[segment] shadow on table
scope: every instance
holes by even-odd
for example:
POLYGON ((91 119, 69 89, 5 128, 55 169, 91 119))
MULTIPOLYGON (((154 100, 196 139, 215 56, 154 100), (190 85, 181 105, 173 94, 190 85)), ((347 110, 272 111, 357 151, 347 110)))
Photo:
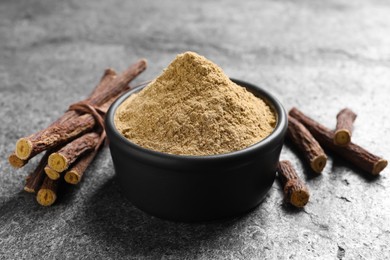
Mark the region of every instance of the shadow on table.
POLYGON ((103 185, 91 198, 88 204, 88 212, 84 212, 89 220, 87 229, 95 234, 94 239, 105 242, 106 250, 112 251, 114 249, 123 253, 131 253, 132 256, 136 255, 149 256, 157 252, 161 253, 174 252, 176 256, 181 254, 186 255, 188 251, 196 252, 197 248, 205 246, 219 248, 222 243, 225 247, 232 243, 238 244, 233 237, 230 242, 225 240, 233 231, 239 233, 240 227, 245 227, 245 218, 249 217, 250 213, 237 218, 226 219, 220 221, 200 223, 181 223, 168 221, 157 218, 147 214, 133 206, 120 192, 120 188, 113 177, 103 185))
POLYGON ((29 198, 28 194, 23 191, 21 191, 13 195, 12 197, 1 198, 0 205, 0 219, 5 216, 10 215, 12 216, 17 214, 24 207, 26 203, 29 203, 30 199, 32 202, 33 198, 29 198))
POLYGON ((340 170, 341 169, 345 167, 348 168, 362 178, 365 182, 370 183, 377 181, 380 179, 381 175, 373 175, 355 166, 351 163, 341 158, 339 158, 332 153, 328 153, 333 157, 332 172, 339 172, 340 170))
POLYGON ((53 218, 60 216, 64 209, 66 207, 71 203, 74 196, 78 189, 78 187, 69 185, 62 185, 58 191, 58 197, 56 201, 52 206, 48 207, 44 207, 38 204, 36 200, 36 193, 29 193, 22 190, 8 197, 0 198, 0 219, 4 217, 7 221, 11 220, 16 216, 21 216, 21 214, 26 217, 30 218, 30 222, 33 223, 38 220, 44 216, 49 215, 53 218), (7 216, 11 216, 8 219, 7 216))

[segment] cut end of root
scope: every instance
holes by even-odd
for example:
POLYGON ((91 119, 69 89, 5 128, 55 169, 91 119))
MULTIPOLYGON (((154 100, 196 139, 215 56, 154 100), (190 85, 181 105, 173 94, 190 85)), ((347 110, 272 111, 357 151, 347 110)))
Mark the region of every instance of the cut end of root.
POLYGON ((311 167, 313 171, 319 174, 320 174, 326 165, 327 161, 327 159, 326 155, 318 155, 311 163, 311 167))
POLYGON ((144 58, 140 59, 140 61, 141 65, 145 67, 146 68, 148 61, 147 63, 147 59, 144 58))
POLYGON ((17 157, 23 160, 24 160, 28 159, 31 154, 32 150, 32 143, 28 139, 22 138, 17 141, 16 146, 15 153, 17 157))
POLYGON ((116 76, 116 74, 115 70, 111 68, 107 68, 104 73, 104 75, 109 76, 116 76))
POLYGON ((56 171, 47 166, 44 169, 45 172, 48 177, 53 180, 56 180, 60 178, 60 173, 59 173, 56 171))
POLYGON ((55 202, 57 198, 56 193, 49 189, 40 189, 37 194, 37 195, 36 199, 39 204, 43 206, 50 206, 55 202))
POLYGON ((24 188, 24 192, 25 191, 29 193, 33 193, 37 192, 33 189, 29 187, 25 186, 24 188))
POLYGON ((344 146, 350 143, 351 141, 351 134, 349 130, 345 129, 340 129, 336 131, 334 135, 334 144, 342 146, 344 146))
POLYGON ((65 174, 64 178, 67 183, 74 184, 74 185, 79 183, 80 179, 79 175, 74 171, 69 171, 65 174))
POLYGON ((48 161, 48 163, 49 167, 57 172, 61 172, 65 171, 68 167, 67 159, 62 155, 59 153, 53 153, 49 156, 48 161))
POLYGON ((380 172, 387 167, 388 163, 387 160, 383 159, 380 159, 374 166, 373 171, 372 169, 372 174, 375 175, 379 175, 380 172))
POLYGON ((20 168, 24 166, 27 162, 27 161, 20 159, 17 155, 13 153, 14 154, 11 154, 8 158, 8 160, 11 166, 15 168, 20 168))
POLYGON ((310 195, 309 194, 306 190, 299 190, 292 193, 291 196, 290 202, 293 206, 301 208, 305 206, 308 203, 310 195))

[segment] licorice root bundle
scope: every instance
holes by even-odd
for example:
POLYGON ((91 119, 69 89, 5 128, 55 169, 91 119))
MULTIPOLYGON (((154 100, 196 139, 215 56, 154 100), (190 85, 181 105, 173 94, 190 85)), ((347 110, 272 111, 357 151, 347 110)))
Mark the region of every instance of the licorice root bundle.
POLYGON ((10 155, 8 159, 10 164, 16 168, 21 168, 32 158, 43 151, 47 151, 40 161, 36 169, 27 176, 26 180, 25 191, 33 193, 37 192, 36 198, 38 203, 44 206, 49 206, 53 204, 57 197, 57 189, 61 182, 61 178, 69 179, 69 177, 65 178, 66 173, 73 173, 71 183, 75 184, 79 182, 84 172, 90 164, 105 140, 105 133, 103 123, 103 118, 109 107, 119 96, 130 89, 128 84, 136 77, 146 69, 147 64, 145 60, 140 60, 118 75, 111 69, 106 69, 99 83, 88 97, 82 101, 70 106, 70 109, 46 128, 36 133, 19 139, 16 144, 15 152, 10 155))
MULTIPOLYGON (((81 114, 75 111, 67 111, 62 117, 53 123, 47 128, 43 130, 26 137, 21 138, 17 141, 15 151, 16 155, 23 160, 27 160, 35 156, 36 154, 60 144, 66 143, 80 135, 93 129, 96 124, 96 119, 90 114, 81 114)), ((146 69, 146 60, 141 60, 128 68, 125 72, 118 76, 114 75, 110 69, 110 73, 105 73, 100 83, 106 87, 98 86, 96 91, 88 98, 84 102, 92 106, 99 107, 103 106, 108 107, 106 103, 114 100, 113 97, 117 97, 128 89, 128 83, 146 69)))

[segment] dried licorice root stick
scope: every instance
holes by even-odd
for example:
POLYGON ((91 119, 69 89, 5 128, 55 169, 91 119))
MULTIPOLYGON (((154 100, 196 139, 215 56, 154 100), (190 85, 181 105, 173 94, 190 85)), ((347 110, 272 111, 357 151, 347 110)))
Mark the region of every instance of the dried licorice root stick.
POLYGON ((42 157, 40 161, 34 171, 33 171, 28 175, 26 179, 26 183, 24 189, 26 192, 33 193, 37 192, 38 189, 42 183, 43 180, 45 176, 44 169, 45 166, 48 158, 51 153, 51 151, 47 151, 42 157))
POLYGON ((78 184, 83 176, 84 173, 96 156, 105 139, 101 139, 101 141, 96 147, 93 151, 83 156, 77 160, 70 170, 66 172, 64 178, 67 183, 74 184, 78 184))
MULTIPOLYGON (((55 123, 43 130, 30 136, 19 139, 16 145, 16 149, 15 150, 18 157, 22 159, 27 159, 32 157, 46 149, 53 147, 59 144, 68 142, 81 134, 90 130, 95 126, 96 122, 95 118, 89 114, 85 114, 81 116, 72 117, 67 120, 62 120, 63 124, 55 123)), ((87 99, 84 102, 91 106, 98 107, 102 106, 107 102, 111 102, 113 97, 117 97, 126 90, 129 83, 132 80, 146 69, 147 64, 145 60, 140 60, 131 66, 120 75, 116 77, 108 84, 107 88, 94 96, 87 99)))
POLYGON ((104 73, 100 80, 99 84, 95 87, 89 96, 88 99, 95 97, 95 96, 104 91, 110 86, 109 84, 117 75, 116 71, 115 70, 111 68, 106 68, 108 69, 105 69, 104 73))
POLYGON ((8 161, 11 166, 15 168, 17 168, 17 169, 22 167, 28 163, 28 160, 23 160, 18 157, 17 157, 15 153, 13 153, 8 157, 8 161))
POLYGON ((39 204, 43 206, 49 206, 53 204, 56 201, 57 197, 57 191, 59 183, 60 180, 52 180, 46 176, 38 192, 37 193, 36 199, 39 204))
POLYGON ((89 151, 93 150, 98 144, 100 140, 100 134, 95 132, 91 132, 83 135, 69 143, 62 148, 58 152, 50 154, 48 161, 48 166, 52 169, 59 173, 67 170, 70 165, 80 156, 89 151))
POLYGON ((302 123, 312 134, 321 145, 326 148, 330 150, 342 158, 352 163, 357 167, 374 175, 378 175, 388 164, 387 160, 373 154, 358 145, 351 142, 345 146, 338 146, 333 143, 333 131, 330 130, 312 119, 308 117, 296 108, 292 108, 288 114, 293 117, 302 123))
MULTIPOLYGON (((80 116, 79 112, 73 111, 68 111, 45 129, 27 137, 21 138, 16 142, 15 154, 20 158, 26 160, 33 157, 37 154, 51 147, 53 147, 57 144, 62 142, 63 139, 71 138, 76 132, 72 132, 68 135, 67 132, 78 129, 77 133, 89 130, 94 121, 89 115, 80 116), (82 118, 76 122, 72 122, 77 118, 81 117, 82 118), (53 139, 54 135, 56 138, 56 143, 53 139), (72 123, 66 123, 70 121, 72 123)), ((106 69, 98 85, 94 89, 87 99, 88 100, 95 97, 109 87, 109 83, 116 77, 116 72, 111 69, 106 69)))
POLYGON ((307 128, 294 118, 290 116, 288 118, 288 129, 287 133, 289 138, 297 147, 303 154, 305 158, 309 163, 312 170, 317 173, 321 173, 325 166, 327 161, 327 157, 325 153, 319 144, 312 135, 307 128))
MULTIPOLYGON (((89 165, 95 157, 98 152, 100 147, 104 142, 105 138, 100 138, 98 143, 97 144, 97 145, 92 152, 86 152, 86 154, 83 154, 77 158, 70 170, 66 172, 65 176, 64 177, 65 181, 71 184, 78 184, 81 179, 84 172, 89 165)), ((61 172, 54 170, 48 165, 46 165, 45 170, 44 168, 46 174, 50 179, 55 180, 59 179, 61 176, 61 172)))
POLYGON ((353 126, 353 122, 354 122, 357 116, 353 111, 348 108, 343 108, 337 115, 337 121, 336 128, 334 136, 334 143, 337 145, 346 145, 351 142, 351 138, 353 126))
POLYGON ((310 195, 308 189, 302 180, 298 176, 291 163, 292 162, 285 160, 287 161, 280 161, 277 166, 278 178, 281 183, 282 184, 285 198, 285 200, 291 204, 296 207, 304 207, 307 203, 309 199, 310 195))
POLYGON ((97 151, 93 151, 89 153, 80 158, 71 168, 69 171, 67 171, 64 177, 64 180, 68 183, 75 185, 79 183, 84 173, 95 157, 97 153, 97 151))
POLYGON ((127 87, 130 82, 146 69, 147 65, 146 60, 142 59, 132 65, 123 72, 117 77, 109 84, 109 88, 95 96, 90 99, 91 105, 101 105, 109 101, 111 97, 120 95, 127 87))

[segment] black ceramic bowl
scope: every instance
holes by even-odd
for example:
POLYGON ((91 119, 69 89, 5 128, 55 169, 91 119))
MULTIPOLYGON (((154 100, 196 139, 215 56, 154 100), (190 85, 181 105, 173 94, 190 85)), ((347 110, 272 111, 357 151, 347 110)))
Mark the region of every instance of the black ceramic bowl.
POLYGON ((261 141, 242 150, 225 154, 206 156, 187 156, 167 154, 140 147, 123 137, 116 129, 114 123, 114 115, 119 105, 131 95, 141 90, 144 86, 135 89, 125 94, 112 104, 106 116, 106 129, 113 162, 118 180, 123 192, 134 205, 146 212, 161 218, 187 222, 212 220, 239 215, 257 206, 264 198, 274 182, 276 169, 287 128, 287 118, 285 110, 278 100, 266 91, 254 85, 238 80, 232 80, 237 84, 246 88, 257 96, 261 97, 273 108, 277 115, 277 122, 276 127, 270 135, 261 141))

